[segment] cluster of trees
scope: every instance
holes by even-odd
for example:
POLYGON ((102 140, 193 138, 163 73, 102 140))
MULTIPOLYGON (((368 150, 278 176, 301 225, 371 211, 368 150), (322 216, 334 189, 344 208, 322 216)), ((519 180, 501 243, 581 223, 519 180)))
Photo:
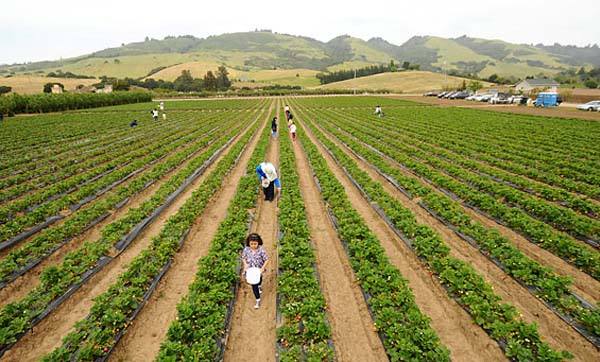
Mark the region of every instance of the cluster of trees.
POLYGON ((58 85, 64 92, 64 86, 62 83, 54 82, 50 82, 43 85, 43 93, 50 93, 52 92, 52 88, 54 85, 58 85))
MULTIPOLYGON (((326 73, 318 73, 316 76, 319 80, 321 84, 326 84, 350 79, 388 72, 397 72, 399 69, 392 59, 388 65, 375 65, 357 69, 344 70, 326 73)), ((406 60, 402 65, 402 70, 417 70, 421 67, 416 64, 412 64, 406 60)))
POLYGON ((573 69, 561 72, 554 78, 562 84, 570 84, 574 85, 581 84, 588 88, 594 89, 599 87, 600 83, 600 67, 593 68, 588 71, 584 70, 586 69, 582 67, 577 71, 573 70, 573 69))
POLYGON ((80 75, 67 71, 68 72, 63 72, 62 70, 58 70, 55 72, 48 72, 47 77, 63 78, 82 79, 93 79, 96 77, 92 76, 80 75))
POLYGON ((104 76, 100 77, 100 83, 93 85, 100 88, 107 84, 112 84, 114 90, 129 90, 131 86, 135 86, 153 90, 157 89, 172 90, 180 92, 225 91, 230 89, 232 83, 229 78, 229 73, 225 66, 219 66, 216 72, 211 71, 207 71, 203 78, 194 78, 189 70, 183 70, 181 74, 173 82, 148 78, 144 80, 129 78, 119 79, 115 78, 111 78, 104 76))

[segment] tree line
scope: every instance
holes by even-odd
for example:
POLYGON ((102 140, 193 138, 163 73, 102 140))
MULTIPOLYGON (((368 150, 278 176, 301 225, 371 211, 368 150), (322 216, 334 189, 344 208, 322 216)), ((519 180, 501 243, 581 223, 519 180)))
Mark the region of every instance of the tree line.
POLYGON ((201 78, 194 78, 189 70, 183 70, 179 76, 173 81, 156 80, 153 78, 147 78, 143 80, 139 79, 127 78, 122 79, 112 78, 104 76, 100 77, 101 81, 93 86, 101 88, 107 84, 111 84, 114 90, 129 90, 131 86, 135 86, 151 90, 159 89, 170 90, 181 92, 200 92, 207 91, 212 92, 221 91, 225 91, 231 88, 232 83, 229 77, 229 73, 225 66, 219 66, 215 72, 210 70, 201 78))
MULTIPOLYGON (((388 72, 395 72, 399 70, 399 68, 392 59, 388 65, 374 65, 356 69, 343 70, 325 73, 318 73, 316 76, 319 80, 321 84, 326 84, 345 80, 355 78, 388 72)), ((415 64, 411 64, 406 60, 402 65, 402 70, 417 70, 421 67, 415 64)))

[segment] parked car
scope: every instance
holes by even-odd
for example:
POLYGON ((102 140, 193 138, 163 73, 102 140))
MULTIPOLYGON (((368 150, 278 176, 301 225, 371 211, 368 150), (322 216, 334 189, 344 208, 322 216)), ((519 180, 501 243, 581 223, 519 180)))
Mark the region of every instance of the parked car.
POLYGON ((600 101, 590 101, 590 102, 583 104, 581 104, 576 107, 578 110, 589 111, 600 111, 600 101))
POLYGON ((437 97, 439 94, 439 92, 435 91, 429 91, 422 95, 428 97, 433 97, 433 96, 437 97))
POLYGON ((477 97, 476 100, 482 102, 489 102, 489 101, 493 96, 493 94, 487 93, 483 94, 482 94, 477 97))
POLYGON ((470 95, 468 92, 464 91, 459 91, 448 97, 451 99, 465 99, 470 95))
POLYGON ((459 92, 455 91, 452 91, 443 96, 443 98, 450 99, 450 97, 459 92))
POLYGON ((509 104, 510 102, 509 97, 510 99, 510 95, 505 93, 498 93, 494 95, 489 99, 489 103, 496 104, 509 104))
POLYGON ((437 98, 443 98, 446 94, 450 93, 448 91, 444 91, 440 93, 437 95, 437 98))
POLYGON ((523 95, 516 95, 509 98, 511 104, 523 105, 527 105, 528 99, 529 98, 523 95))

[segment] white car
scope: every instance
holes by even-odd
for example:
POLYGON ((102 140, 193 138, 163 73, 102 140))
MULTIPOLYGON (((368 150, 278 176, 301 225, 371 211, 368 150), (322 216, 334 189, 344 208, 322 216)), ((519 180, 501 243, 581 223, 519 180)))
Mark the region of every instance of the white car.
POLYGON ((578 110, 589 111, 600 111, 600 101, 590 101, 590 102, 583 104, 581 104, 576 107, 578 110))

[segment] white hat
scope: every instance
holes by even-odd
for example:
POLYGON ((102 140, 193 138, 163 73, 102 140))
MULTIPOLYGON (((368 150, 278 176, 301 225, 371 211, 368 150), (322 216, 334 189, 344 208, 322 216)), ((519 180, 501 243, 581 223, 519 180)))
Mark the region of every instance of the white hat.
POLYGON ((246 270, 246 281, 250 284, 254 285, 259 283, 260 282, 261 272, 260 268, 255 267, 251 267, 246 270))
POLYGON ((263 188, 267 188, 270 184, 270 181, 268 179, 264 178, 263 177, 261 184, 263 188))
POLYGON ((265 174, 266 174, 267 178, 270 181, 275 181, 273 180, 277 179, 277 174, 274 165, 271 163, 267 162, 262 164, 262 169, 265 174))

